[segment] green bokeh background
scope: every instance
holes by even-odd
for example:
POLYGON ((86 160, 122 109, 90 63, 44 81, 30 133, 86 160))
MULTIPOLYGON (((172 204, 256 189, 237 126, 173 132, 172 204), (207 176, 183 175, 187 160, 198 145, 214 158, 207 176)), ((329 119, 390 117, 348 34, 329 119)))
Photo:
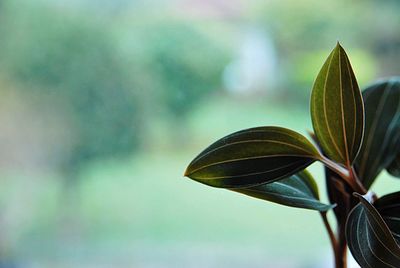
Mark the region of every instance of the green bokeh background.
MULTIPOLYGON (((128 1, 2 0, 0 6, 0 175, 0 267, 312 267, 332 267, 329 242, 318 213, 276 205, 224 190, 210 188, 182 177, 186 166, 197 153, 218 138, 240 129, 263 125, 276 125, 291 128, 306 135, 312 129, 308 104, 313 81, 329 52, 339 40, 347 50, 360 85, 364 87, 378 78, 400 74, 399 1, 240 1, 160 1, 128 1), (260 73, 261 77, 252 77, 248 72, 260 73)), ((379 195, 400 190, 400 182, 384 173, 373 188, 379 195)), ((322 198, 326 200, 322 167, 315 163, 310 168, 319 184, 322 198)))

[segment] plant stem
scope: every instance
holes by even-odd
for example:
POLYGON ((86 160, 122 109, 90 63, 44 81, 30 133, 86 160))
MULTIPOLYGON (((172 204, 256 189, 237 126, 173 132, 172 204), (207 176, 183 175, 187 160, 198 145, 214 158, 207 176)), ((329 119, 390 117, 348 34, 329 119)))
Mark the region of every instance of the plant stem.
POLYGON ((339 268, 346 268, 347 266, 347 243, 345 235, 345 224, 341 223, 343 224, 339 224, 338 229, 338 235, 337 233, 338 241, 338 245, 337 252, 338 256, 335 256, 336 267, 339 268))
POLYGON ((345 240, 346 239, 342 240, 341 240, 338 245, 338 253, 335 257, 336 268, 346 268, 347 266, 347 244, 345 240))
POLYGON ((358 178, 355 171, 354 170, 351 166, 347 167, 344 167, 334 162, 328 158, 322 155, 321 156, 320 161, 322 161, 324 165, 336 173, 344 180, 348 183, 348 184, 354 191, 359 193, 363 195, 367 193, 367 191, 358 178))
POLYGON ((347 169, 333 161, 323 155, 321 155, 320 161, 327 167, 339 175, 344 178, 348 178, 350 176, 350 172, 347 169))
POLYGON ((339 268, 337 267, 338 259, 338 243, 334 233, 331 227, 327 217, 327 213, 325 210, 324 212, 320 212, 320 214, 321 216, 329 237, 334 255, 335 259, 335 264, 336 268, 339 268))
POLYGON ((367 191, 364 186, 361 182, 353 166, 352 167, 351 166, 349 170, 350 172, 350 176, 351 176, 353 181, 358 185, 360 191, 359 193, 364 195, 365 193, 366 195, 367 191))
POLYGON ((333 267, 338 268, 346 268, 347 266, 347 244, 345 239, 344 230, 345 229, 341 228, 340 227, 338 235, 339 239, 338 241, 331 227, 327 217, 327 212, 320 212, 322 219, 328 233, 332 248, 334 256, 335 266, 333 267))
POLYGON ((338 246, 337 241, 334 233, 327 218, 327 212, 325 211, 320 213, 324 224, 327 230, 331 243, 332 247, 335 248, 338 246))

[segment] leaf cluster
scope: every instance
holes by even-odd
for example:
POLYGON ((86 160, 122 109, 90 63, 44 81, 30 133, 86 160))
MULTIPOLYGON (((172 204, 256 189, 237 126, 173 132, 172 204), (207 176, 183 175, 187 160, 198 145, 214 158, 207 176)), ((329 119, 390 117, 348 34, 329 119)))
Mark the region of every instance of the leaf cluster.
POLYGON ((395 177, 400 177, 400 78, 392 78, 378 81, 361 92, 345 50, 338 43, 326 60, 317 76, 312 90, 310 107, 314 133, 310 133, 311 141, 302 135, 292 130, 280 127, 270 126, 257 127, 236 132, 220 139, 201 152, 188 166, 185 175, 206 185, 227 189, 254 197, 288 206, 315 210, 320 212, 327 229, 335 255, 335 267, 346 267, 346 252, 348 247, 361 267, 400 267, 400 191, 379 198, 376 194, 369 190, 380 173, 385 169, 395 177), (325 166, 325 174, 329 200, 329 205, 320 201, 317 183, 306 168, 317 160, 325 166), (332 230, 326 215, 332 208, 336 218, 336 234, 332 230))

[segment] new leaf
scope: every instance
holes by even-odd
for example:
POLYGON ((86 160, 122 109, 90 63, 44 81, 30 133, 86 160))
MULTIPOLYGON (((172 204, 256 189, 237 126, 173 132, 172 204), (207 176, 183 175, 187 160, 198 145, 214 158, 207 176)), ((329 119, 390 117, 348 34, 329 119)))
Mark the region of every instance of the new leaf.
POLYGON ((317 77, 312 90, 311 101, 311 115, 314 130, 321 147, 326 155, 333 160, 350 168, 358 152, 362 141, 364 124, 364 118, 363 103, 360 91, 354 74, 348 58, 344 50, 338 43, 327 59, 317 77))

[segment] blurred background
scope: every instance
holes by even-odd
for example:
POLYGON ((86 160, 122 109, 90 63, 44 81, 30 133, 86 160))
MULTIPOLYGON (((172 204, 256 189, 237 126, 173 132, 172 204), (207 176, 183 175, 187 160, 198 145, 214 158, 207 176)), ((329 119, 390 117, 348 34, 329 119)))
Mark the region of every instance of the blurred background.
MULTIPOLYGON (((309 96, 313 81, 329 52, 339 40, 348 53, 360 85, 364 87, 377 78, 400 74, 400 2, 396 0, 376 1, 313 0, 297 1, 269 0, 36 0, 0 0, 0 267, 194 267, 273 267, 280 268, 303 267, 332 267, 329 242, 318 213, 276 205, 223 190, 209 188, 182 177, 186 166, 202 149, 220 137, 243 128, 265 125, 285 126, 305 134, 312 128, 309 116, 309 96)), ((399 182, 385 174, 373 187, 380 194, 400 189, 399 182)), ((321 166, 316 164, 311 167, 325 199, 321 166)))

